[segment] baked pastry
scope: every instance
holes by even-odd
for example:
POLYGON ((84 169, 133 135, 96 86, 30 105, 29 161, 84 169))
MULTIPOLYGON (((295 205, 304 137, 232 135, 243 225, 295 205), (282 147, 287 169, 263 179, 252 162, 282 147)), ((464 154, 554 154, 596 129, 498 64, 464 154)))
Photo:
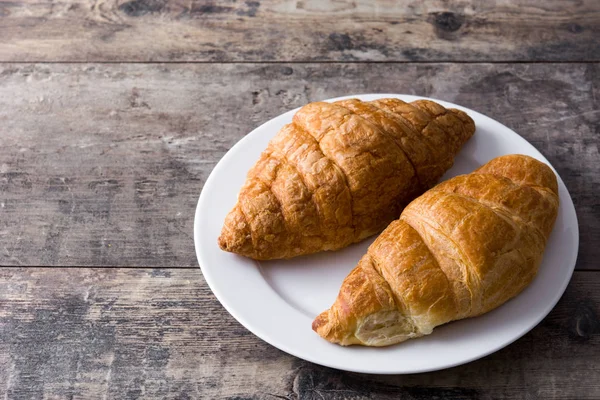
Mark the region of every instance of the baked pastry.
POLYGON ((316 102, 305 105, 294 115, 292 123, 284 126, 272 140, 248 174, 247 179, 238 196, 238 202, 226 218, 218 243, 223 250, 261 260, 286 258, 328 250, 336 250, 380 232, 399 215, 403 207, 434 184, 452 166, 455 155, 475 131, 474 121, 462 111, 445 108, 435 102, 423 100, 407 103, 397 99, 384 99, 368 102, 352 99, 332 103, 316 102))
POLYGON ((533 280, 540 264, 546 243, 556 218, 559 202, 556 176, 547 165, 528 156, 509 155, 494 159, 470 174, 455 177, 436 186, 409 204, 398 219, 390 224, 369 248, 367 253, 345 279, 334 305, 315 319, 312 326, 317 333, 330 342, 346 345, 386 346, 431 333, 434 327, 455 320, 476 316, 492 310, 518 294, 533 280))

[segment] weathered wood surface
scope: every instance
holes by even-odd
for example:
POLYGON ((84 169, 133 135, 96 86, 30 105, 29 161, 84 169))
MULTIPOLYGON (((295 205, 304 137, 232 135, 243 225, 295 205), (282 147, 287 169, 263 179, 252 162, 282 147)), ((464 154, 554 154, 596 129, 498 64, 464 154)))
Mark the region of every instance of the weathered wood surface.
POLYGON ((596 0, 511 0, 492 2, 483 0, 463 1, 391 1, 251 0, 193 1, 183 0, 148 0, 98 1, 76 0, 57 1, 15 0, 0 3, 0 61, 268 61, 600 61, 600 3, 596 0))
POLYGON ((197 265, 193 248, 192 229, 195 206, 204 181, 223 154, 249 131, 276 115, 311 101, 353 93, 378 92, 414 93, 452 101, 477 110, 504 123, 533 143, 557 167, 574 199, 582 227, 578 269, 598 268, 600 233, 600 211, 599 207, 600 167, 598 151, 600 118, 598 79, 600 72, 599 64, 522 65, 506 64, 450 64, 416 65, 399 64, 189 65, 41 65, 5 64, 0 66, 0 265, 47 266, 140 266, 189 267, 197 265))
POLYGON ((211 294, 198 269, 64 269, 2 268, 0 274, 0 395, 10 399, 84 399, 99 398, 122 399, 405 399, 488 399, 511 398, 542 399, 596 399, 600 397, 600 273, 585 271, 577 272, 559 304, 539 326, 512 345, 483 359, 444 371, 406 376, 374 376, 342 372, 318 366, 285 354, 255 337, 233 319, 211 294))

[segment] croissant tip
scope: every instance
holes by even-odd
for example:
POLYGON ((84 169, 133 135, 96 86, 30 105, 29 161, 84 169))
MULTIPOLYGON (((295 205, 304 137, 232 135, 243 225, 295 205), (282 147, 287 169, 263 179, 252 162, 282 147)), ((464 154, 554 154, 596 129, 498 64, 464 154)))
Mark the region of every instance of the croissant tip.
POLYGON ((227 242, 223 235, 220 235, 218 238, 218 244, 221 250, 228 251, 229 251, 227 242))
POLYGON ((221 234, 218 239, 218 244, 221 250, 228 252, 233 253, 252 258, 256 258, 257 256, 251 243, 248 237, 241 238, 229 235, 221 234))
POLYGON ((527 155, 519 154, 509 154, 494 158, 487 163, 475 170, 474 173, 490 173, 502 176, 520 184, 531 186, 540 186, 546 188, 558 196, 558 181, 556 175, 550 167, 545 163, 527 155))
POLYGON ((327 310, 316 317, 312 323, 312 328, 313 330, 321 335, 320 331, 321 329, 322 328, 328 324, 328 315, 327 310))

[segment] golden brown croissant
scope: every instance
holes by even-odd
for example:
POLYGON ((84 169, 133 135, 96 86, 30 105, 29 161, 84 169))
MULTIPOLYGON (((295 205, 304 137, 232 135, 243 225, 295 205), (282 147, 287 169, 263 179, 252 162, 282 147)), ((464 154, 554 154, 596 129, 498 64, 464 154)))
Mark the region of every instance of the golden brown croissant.
POLYGON ((510 155, 494 159, 470 174, 455 177, 436 186, 408 205, 399 219, 391 223, 368 249, 367 253, 345 279, 333 307, 318 316, 312 326, 317 333, 329 341, 343 345, 386 346, 431 333, 434 327, 455 320, 476 316, 492 310, 521 292, 535 276, 556 217, 559 203, 556 177, 548 166, 528 156, 510 155))
POLYGON ((399 215, 403 207, 434 184, 452 166, 455 155, 475 131, 474 121, 462 111, 445 108, 435 102, 422 100, 409 103, 396 99, 384 99, 368 102, 352 99, 333 103, 321 102, 310 103, 300 109, 293 117, 293 123, 284 126, 270 142, 258 161, 248 173, 247 179, 238 196, 238 203, 227 216, 218 242, 222 249, 256 259, 271 259, 286 258, 328 250, 336 250, 380 232, 399 215))

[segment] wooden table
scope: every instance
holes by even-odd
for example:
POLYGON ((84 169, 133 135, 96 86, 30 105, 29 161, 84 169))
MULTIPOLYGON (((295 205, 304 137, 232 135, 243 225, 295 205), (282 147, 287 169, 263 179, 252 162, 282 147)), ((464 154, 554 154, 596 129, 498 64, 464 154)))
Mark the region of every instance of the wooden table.
POLYGON ((327 399, 600 398, 600 192, 600 3, 596 0, 564 1, 505 0, 492 7, 486 1, 320 1, 80 0, 0 1, 0 392, 7 399, 327 399), (192 232, 194 208, 206 177, 228 149, 254 127, 281 113, 310 101, 360 92, 390 92, 425 95, 469 106, 511 127, 540 150, 564 178, 578 211, 581 239, 577 270, 562 300, 540 325, 511 346, 476 362, 443 371, 407 376, 382 376, 347 373, 318 366, 283 353, 252 335, 225 311, 205 283, 194 255, 192 232))

